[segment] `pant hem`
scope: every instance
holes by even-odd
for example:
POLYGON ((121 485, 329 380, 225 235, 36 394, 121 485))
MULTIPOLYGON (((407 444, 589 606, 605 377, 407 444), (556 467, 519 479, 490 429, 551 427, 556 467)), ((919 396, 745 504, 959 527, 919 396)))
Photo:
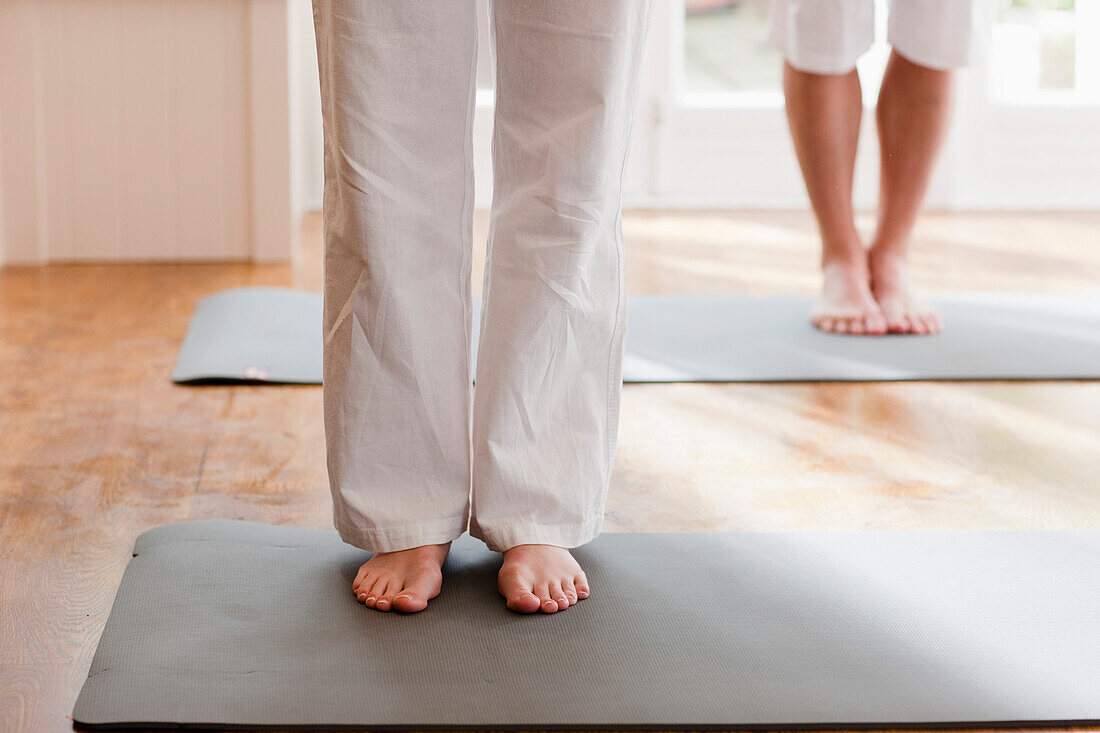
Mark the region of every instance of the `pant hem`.
POLYGON ((970 65, 970 50, 954 53, 943 52, 937 53, 930 53, 918 48, 918 44, 910 44, 904 40, 899 42, 890 38, 889 42, 892 49, 912 64, 937 71, 955 71, 970 65))
POLYGON ((596 538, 602 530, 603 520, 602 515, 594 520, 581 523, 553 524, 541 524, 533 521, 527 517, 517 517, 495 520, 490 528, 480 525, 475 521, 471 521, 470 530, 471 536, 482 540, 492 551, 501 552, 521 544, 544 544, 567 548, 574 548, 587 543, 596 538))
POLYGON ((334 519, 334 524, 342 540, 350 545, 373 552, 392 552, 425 545, 441 544, 455 540, 465 532, 467 519, 463 516, 427 522, 379 528, 365 528, 356 526, 338 517, 334 519))
POLYGON ((817 52, 804 50, 788 40, 786 33, 774 25, 768 37, 768 43, 782 55, 787 63, 797 70, 806 73, 820 75, 842 75, 847 74, 857 67, 858 60, 873 46, 874 39, 873 35, 861 37, 860 42, 847 49, 830 52, 817 52))

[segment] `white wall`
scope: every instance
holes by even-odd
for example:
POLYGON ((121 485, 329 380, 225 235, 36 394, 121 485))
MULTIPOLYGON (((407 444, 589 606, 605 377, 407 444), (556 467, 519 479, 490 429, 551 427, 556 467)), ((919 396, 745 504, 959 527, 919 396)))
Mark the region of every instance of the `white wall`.
POLYGON ((11 263, 107 260, 281 260, 293 255, 299 230, 292 181, 292 126, 289 113, 288 0, 0 0, 0 261, 11 263))
POLYGON ((322 134, 317 59, 311 0, 290 0, 290 46, 293 92, 291 98, 296 140, 297 144, 295 170, 296 193, 303 207, 314 210, 320 208, 323 183, 323 167, 322 134))

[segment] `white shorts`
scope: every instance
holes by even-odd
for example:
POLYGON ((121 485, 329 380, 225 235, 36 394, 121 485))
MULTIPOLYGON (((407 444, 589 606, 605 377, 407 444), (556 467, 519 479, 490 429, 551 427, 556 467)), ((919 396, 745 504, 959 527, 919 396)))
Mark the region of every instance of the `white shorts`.
MULTIPOLYGON (((870 48, 874 40, 874 0, 774 0, 770 41, 797 70, 819 74, 844 74, 854 69, 858 58, 870 48)), ((944 70, 966 66, 970 60, 974 37, 976 3, 971 0, 890 0, 888 24, 888 43, 905 58, 921 66, 944 70)))

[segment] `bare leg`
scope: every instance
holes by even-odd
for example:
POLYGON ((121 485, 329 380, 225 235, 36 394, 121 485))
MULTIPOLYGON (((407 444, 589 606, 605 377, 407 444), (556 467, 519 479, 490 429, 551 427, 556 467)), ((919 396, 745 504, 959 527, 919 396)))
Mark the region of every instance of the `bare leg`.
POLYGON ((948 71, 934 70, 912 63, 895 51, 891 55, 881 86, 876 115, 880 142, 881 172, 879 219, 870 254, 872 290, 883 312, 890 332, 924 334, 938 332, 943 327, 939 314, 917 297, 911 284, 907 264, 907 251, 910 237, 949 123, 951 106, 952 74, 948 71))
POLYGON ((785 63, 784 82, 787 114, 795 149, 818 224, 822 241, 823 293, 810 315, 814 325, 825 331, 859 334, 880 334, 885 332, 885 321, 871 293, 869 282, 868 256, 856 230, 851 200, 853 175, 862 109, 861 89, 858 74, 855 70, 843 75, 821 75, 802 72, 785 63))

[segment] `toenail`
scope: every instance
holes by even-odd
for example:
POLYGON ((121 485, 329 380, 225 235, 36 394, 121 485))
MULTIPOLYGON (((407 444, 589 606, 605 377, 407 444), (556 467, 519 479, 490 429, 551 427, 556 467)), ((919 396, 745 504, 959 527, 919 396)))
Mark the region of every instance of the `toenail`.
POLYGON ((376 598, 372 596, 370 597, 365 597, 365 600, 368 601, 376 601, 376 598))

